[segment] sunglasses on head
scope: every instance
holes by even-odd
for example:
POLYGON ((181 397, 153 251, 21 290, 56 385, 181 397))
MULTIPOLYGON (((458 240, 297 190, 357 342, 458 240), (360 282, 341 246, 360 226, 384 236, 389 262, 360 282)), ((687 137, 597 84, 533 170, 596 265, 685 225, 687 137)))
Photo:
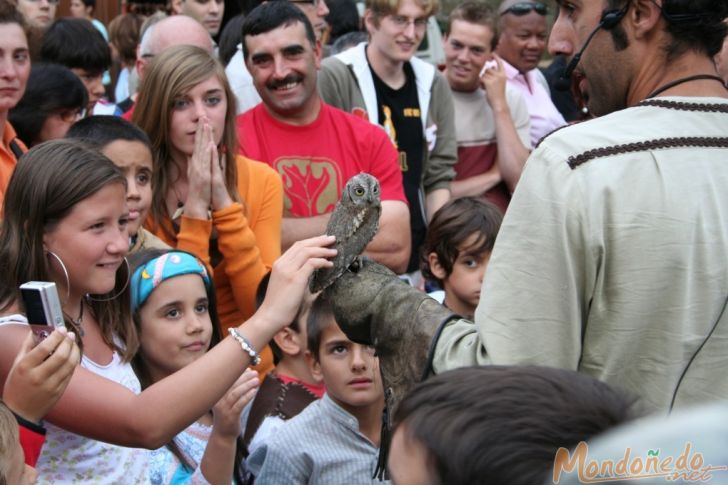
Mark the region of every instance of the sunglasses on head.
POLYGON ((547 5, 539 2, 532 3, 530 2, 522 2, 515 4, 503 11, 500 15, 505 15, 506 13, 510 13, 517 16, 522 16, 526 15, 532 11, 534 11, 538 14, 543 16, 547 15, 548 11, 547 5))

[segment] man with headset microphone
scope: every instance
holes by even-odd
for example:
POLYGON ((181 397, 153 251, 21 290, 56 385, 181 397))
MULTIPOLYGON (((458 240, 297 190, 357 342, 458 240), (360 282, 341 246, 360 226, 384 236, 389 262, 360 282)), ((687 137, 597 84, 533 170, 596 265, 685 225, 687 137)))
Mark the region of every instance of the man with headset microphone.
MULTIPOLYGON (((578 89, 587 96, 589 109, 598 118, 560 129, 545 138, 529 157, 492 252, 474 323, 450 319, 442 328, 439 319, 417 314, 418 330, 435 339, 432 367, 436 373, 457 367, 488 364, 509 365, 541 365, 579 370, 640 398, 646 411, 661 412, 697 403, 728 398, 726 363, 728 336, 728 188, 728 92, 717 74, 713 59, 725 38, 728 3, 722 0, 558 0, 559 12, 549 40, 550 52, 572 58, 566 77, 573 71, 578 72, 578 89)), ((390 294, 379 294, 363 285, 356 289, 372 309, 392 304, 390 294)), ((408 322, 385 321, 376 330, 391 336, 408 322)), ((358 279, 376 278, 366 263, 358 271, 358 279)))
POLYGON ((559 12, 548 43, 551 53, 572 57, 564 77, 579 72, 579 90, 587 96, 589 110, 599 118, 562 129, 545 138, 528 160, 495 245, 473 325, 461 321, 444 327, 436 345, 435 370, 486 363, 542 365, 578 369, 640 397, 648 411, 667 411, 673 407, 728 397, 728 372, 724 371, 728 338, 728 313, 724 312, 728 293, 728 179, 728 92, 717 75, 712 59, 721 46, 726 33, 727 2, 721 0, 559 0, 559 12))

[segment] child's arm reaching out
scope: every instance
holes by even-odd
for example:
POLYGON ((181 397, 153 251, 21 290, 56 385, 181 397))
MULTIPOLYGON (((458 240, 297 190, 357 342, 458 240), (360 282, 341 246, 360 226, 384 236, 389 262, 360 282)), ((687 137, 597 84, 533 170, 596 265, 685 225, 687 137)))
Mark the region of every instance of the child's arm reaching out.
POLYGON ((206 480, 213 485, 229 485, 233 474, 236 446, 236 441, 241 431, 240 416, 244 408, 253 398, 260 383, 257 372, 247 368, 243 374, 226 394, 213 408, 213 428, 199 467, 206 480))

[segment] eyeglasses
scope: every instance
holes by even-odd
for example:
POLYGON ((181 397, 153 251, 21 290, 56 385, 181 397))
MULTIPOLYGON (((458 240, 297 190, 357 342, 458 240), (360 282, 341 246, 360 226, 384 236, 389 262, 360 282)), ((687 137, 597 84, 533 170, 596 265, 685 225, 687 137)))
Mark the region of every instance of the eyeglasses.
POLYGON ((407 28, 410 24, 413 24, 416 30, 424 30, 426 27, 428 22, 428 18, 421 18, 411 19, 405 16, 397 15, 388 15, 393 24, 399 29, 403 30, 407 28))
POLYGON ((510 13, 517 16, 522 16, 526 15, 532 11, 534 11, 538 14, 544 16, 548 14, 548 8, 545 4, 538 2, 533 3, 529 2, 521 2, 513 5, 500 13, 501 16, 510 13))

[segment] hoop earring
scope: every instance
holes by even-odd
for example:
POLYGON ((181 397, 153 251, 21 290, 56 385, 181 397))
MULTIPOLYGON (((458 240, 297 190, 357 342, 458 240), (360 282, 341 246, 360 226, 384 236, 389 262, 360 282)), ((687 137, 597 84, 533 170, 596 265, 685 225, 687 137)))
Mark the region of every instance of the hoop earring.
POLYGON ((112 296, 104 298, 96 298, 89 294, 86 295, 87 300, 91 301, 100 302, 104 302, 113 300, 119 297, 126 290, 129 285, 131 276, 131 270, 130 265, 127 258, 123 256, 123 260, 126 266, 127 272, 127 277, 125 283, 122 287, 117 293, 112 296))
POLYGON ((70 296, 70 280, 68 272, 66 267, 61 258, 53 252, 49 250, 45 250, 46 254, 53 256, 60 265, 63 271, 65 277, 66 283, 66 295, 65 302, 68 303, 70 296))

